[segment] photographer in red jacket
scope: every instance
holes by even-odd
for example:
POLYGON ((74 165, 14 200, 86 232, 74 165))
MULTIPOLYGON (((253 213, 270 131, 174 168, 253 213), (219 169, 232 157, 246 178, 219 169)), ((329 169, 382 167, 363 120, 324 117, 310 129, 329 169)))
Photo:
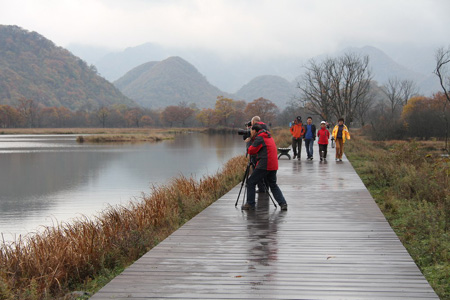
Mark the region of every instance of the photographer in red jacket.
POLYGON ((258 182, 263 179, 266 178, 271 191, 275 199, 281 207, 281 210, 287 210, 287 203, 282 193, 277 184, 277 180, 276 175, 278 168, 277 148, 275 143, 269 132, 267 130, 263 129, 261 125, 256 123, 252 126, 251 133, 251 139, 248 146, 248 154, 252 155, 256 155, 256 159, 257 161, 255 169, 247 181, 247 202, 242 207, 243 210, 255 209, 255 187, 258 182))

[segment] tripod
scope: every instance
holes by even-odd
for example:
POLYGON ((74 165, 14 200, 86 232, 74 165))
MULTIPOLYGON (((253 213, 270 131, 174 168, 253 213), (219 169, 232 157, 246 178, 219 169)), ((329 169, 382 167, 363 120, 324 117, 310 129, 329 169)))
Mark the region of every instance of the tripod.
MULTIPOLYGON (((242 190, 243 187, 245 183, 245 186, 243 200, 242 202, 244 203, 246 195, 247 183, 250 171, 250 167, 253 167, 253 169, 255 168, 255 164, 251 161, 251 158, 250 158, 247 165, 242 182, 236 201, 235 206, 236 207, 239 201, 239 200, 242 190)), ((268 187, 266 185, 265 181, 263 180, 264 189, 266 190, 275 208, 277 208, 277 207, 274 200, 270 194, 269 191, 268 187)))

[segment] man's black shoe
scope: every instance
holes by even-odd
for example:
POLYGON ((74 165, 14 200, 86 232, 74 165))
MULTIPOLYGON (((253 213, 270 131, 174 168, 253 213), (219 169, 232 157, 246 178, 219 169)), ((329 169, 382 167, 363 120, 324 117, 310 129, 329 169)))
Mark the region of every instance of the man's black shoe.
POLYGON ((255 207, 247 203, 246 203, 240 208, 243 210, 254 210, 255 207))
POLYGON ((297 155, 295 154, 294 153, 293 159, 295 159, 297 155))
POLYGON ((283 204, 282 206, 281 204, 281 210, 283 211, 287 211, 287 204, 283 204))

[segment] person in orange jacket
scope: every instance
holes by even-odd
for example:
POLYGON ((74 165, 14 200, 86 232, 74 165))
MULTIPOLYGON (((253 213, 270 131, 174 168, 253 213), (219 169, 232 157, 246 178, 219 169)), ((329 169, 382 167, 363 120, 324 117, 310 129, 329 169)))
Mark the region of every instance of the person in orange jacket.
POLYGON ((300 116, 296 116, 298 117, 294 120, 294 124, 290 127, 290 131, 292 135, 292 146, 294 154, 293 160, 294 160, 297 156, 299 161, 301 157, 301 151, 302 139, 305 132, 305 128, 303 126, 302 121, 300 116))
POLYGON ((336 161, 342 161, 342 157, 344 152, 344 147, 345 141, 350 139, 350 135, 347 127, 344 123, 344 119, 340 118, 337 125, 335 126, 333 130, 332 135, 334 137, 336 145, 336 161))

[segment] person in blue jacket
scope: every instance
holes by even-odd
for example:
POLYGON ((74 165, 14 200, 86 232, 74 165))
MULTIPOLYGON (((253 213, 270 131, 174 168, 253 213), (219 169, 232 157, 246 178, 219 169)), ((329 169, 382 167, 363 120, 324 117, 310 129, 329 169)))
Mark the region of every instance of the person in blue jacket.
POLYGON ((307 124, 303 127, 305 127, 305 131, 304 138, 307 155, 307 159, 309 160, 313 160, 313 146, 316 135, 316 128, 314 124, 312 124, 312 117, 308 117, 307 120, 307 124))

